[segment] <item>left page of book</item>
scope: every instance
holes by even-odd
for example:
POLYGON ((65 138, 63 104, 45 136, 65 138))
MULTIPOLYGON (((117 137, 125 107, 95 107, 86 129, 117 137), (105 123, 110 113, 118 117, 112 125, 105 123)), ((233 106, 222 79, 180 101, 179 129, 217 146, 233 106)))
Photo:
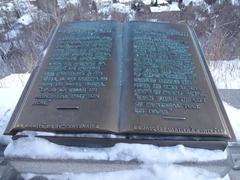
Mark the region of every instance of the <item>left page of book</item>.
POLYGON ((10 134, 14 134, 19 131, 26 130, 48 131, 55 132, 118 132, 119 99, 120 95, 118 66, 119 62, 118 57, 118 42, 117 38, 121 24, 113 21, 96 21, 88 22, 74 22, 61 24, 49 40, 50 42, 42 61, 36 69, 22 96, 7 128, 5 133, 10 134))

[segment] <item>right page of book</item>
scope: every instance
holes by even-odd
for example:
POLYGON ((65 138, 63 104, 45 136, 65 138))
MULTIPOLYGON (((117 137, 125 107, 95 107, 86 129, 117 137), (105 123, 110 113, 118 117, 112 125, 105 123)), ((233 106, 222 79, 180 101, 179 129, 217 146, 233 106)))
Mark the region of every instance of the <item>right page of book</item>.
POLYGON ((145 134, 170 135, 179 136, 183 135, 198 136, 219 136, 225 138, 230 138, 229 132, 226 121, 228 121, 221 103, 219 105, 219 98, 216 94, 216 90, 209 74, 206 64, 200 53, 201 52, 196 43, 190 30, 186 25, 162 23, 144 22, 128 22, 124 27, 124 32, 125 36, 123 48, 124 53, 122 64, 122 78, 121 85, 122 89, 120 110, 121 114, 120 119, 120 129, 122 133, 145 134))

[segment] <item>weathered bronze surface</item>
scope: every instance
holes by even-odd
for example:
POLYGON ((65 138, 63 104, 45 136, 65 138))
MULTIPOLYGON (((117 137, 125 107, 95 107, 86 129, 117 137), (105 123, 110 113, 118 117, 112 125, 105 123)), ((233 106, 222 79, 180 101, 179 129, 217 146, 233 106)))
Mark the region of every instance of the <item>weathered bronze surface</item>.
POLYGON ((152 137, 167 136, 173 139, 179 138, 200 140, 223 141, 234 139, 234 134, 208 69, 194 33, 187 26, 163 23, 137 22, 120 23, 112 21, 100 21, 96 22, 81 22, 65 23, 59 26, 50 39, 43 60, 32 74, 6 130, 6 134, 14 134, 19 131, 28 130, 79 133, 85 132, 100 133, 112 133, 128 135, 143 135, 151 135, 152 137))
POLYGON ((36 69, 31 78, 32 79, 21 100, 12 119, 13 123, 8 127, 7 132, 12 133, 23 130, 61 131, 74 132, 106 130, 109 131, 117 131, 117 121, 119 105, 118 99, 120 87, 118 80, 118 67, 117 50, 119 49, 116 38, 117 23, 110 21, 108 22, 85 22, 65 23, 59 26, 55 33, 51 38, 49 45, 46 50, 46 54, 43 60, 36 69))
POLYGON ((147 133, 173 135, 215 136, 229 138, 233 136, 231 127, 225 113, 210 74, 197 44, 197 39, 194 38, 193 33, 187 26, 162 23, 143 23, 133 22, 129 24, 129 31, 127 41, 128 46, 126 49, 128 58, 125 58, 125 73, 122 75, 128 75, 123 77, 126 85, 122 90, 121 122, 122 127, 126 132, 137 133, 147 133))

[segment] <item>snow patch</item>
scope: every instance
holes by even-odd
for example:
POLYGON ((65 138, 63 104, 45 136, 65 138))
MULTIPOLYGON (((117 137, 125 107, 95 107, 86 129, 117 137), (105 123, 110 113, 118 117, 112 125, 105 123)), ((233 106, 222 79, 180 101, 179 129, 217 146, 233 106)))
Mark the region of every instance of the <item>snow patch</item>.
POLYGON ((26 74, 12 74, 2 79, 0 79, 0 88, 14 88, 18 87, 19 89, 19 87, 23 88, 26 84, 30 75, 29 73, 24 73, 26 74))
POLYGON ((240 0, 231 0, 232 5, 240 5, 240 0))
POLYGON ((125 14, 128 14, 131 20, 134 16, 134 12, 135 11, 131 10, 130 3, 125 3, 128 1, 124 1, 124 3, 114 3, 110 0, 95 0, 96 5, 97 7, 98 13, 100 13, 106 15, 110 15, 111 12, 117 12, 125 14))
POLYGON ((21 138, 10 143, 7 147, 4 153, 5 156, 10 158, 14 157, 15 158, 22 157, 34 159, 78 159, 101 160, 114 161, 118 160, 123 161, 137 160, 146 164, 159 163, 168 163, 188 161, 195 161, 193 162, 216 160, 222 160, 227 158, 227 153, 220 150, 213 150, 197 149, 185 147, 183 145, 179 145, 171 147, 159 147, 152 145, 137 144, 133 144, 119 143, 112 147, 108 148, 93 148, 73 147, 58 145, 48 141, 48 140, 31 136, 27 137, 21 138))
POLYGON ((97 138, 126 138, 126 136, 124 135, 108 134, 91 133, 58 133, 50 132, 38 131, 34 131, 26 130, 24 131, 18 132, 17 135, 30 136, 49 136, 66 137, 80 137, 97 138))
POLYGON ((8 123, 16 105, 26 83, 28 79, 30 74, 28 73, 26 74, 13 74, 2 79, 0 79, 0 143, 4 144, 8 144, 11 140, 10 136, 7 136, 3 135, 3 133, 8 123))
POLYGON ((0 25, 4 24, 5 22, 3 18, 4 17, 0 17, 0 25))
POLYGON ((19 98, 22 92, 23 88, 0 88, 0 143, 4 144, 8 144, 10 142, 11 138, 8 136, 4 136, 3 133, 9 121, 14 109, 19 98))
POLYGON ((197 6, 207 10, 210 14, 211 10, 211 5, 209 5, 203 0, 183 0, 183 2, 182 2, 185 6, 189 6, 191 3, 193 6, 197 6))
POLYGON ((64 9, 66 7, 67 7, 68 4, 76 5, 80 4, 79 0, 57 0, 57 5, 58 3, 59 8, 64 9))
POLYGON ((204 17, 201 17, 201 16, 197 18, 200 22, 202 22, 206 20, 208 18, 204 17))
POLYGON ((96 4, 98 13, 104 14, 105 15, 109 15, 111 10, 112 4, 112 0, 94 0, 94 1, 96 4))
POLYGON ((119 3, 123 3, 124 4, 125 3, 126 4, 131 2, 131 0, 118 0, 119 3))
POLYGON ((203 0, 183 0, 183 2, 182 2, 185 6, 189 6, 190 4, 191 3, 196 6, 200 6, 206 2, 203 0))
POLYGON ((4 42, 0 44, 0 51, 2 51, 3 55, 6 55, 9 51, 11 49, 12 45, 10 42, 4 42))
POLYGON ((159 5, 164 4, 168 4, 168 1, 166 0, 156 0, 157 4, 161 4, 159 5))
POLYGON ((29 0, 14 0, 14 4, 16 9, 19 11, 20 15, 22 15, 35 12, 38 11, 38 8, 35 6, 31 4, 29 0))
POLYGON ((14 11, 14 4, 9 2, 10 3, 7 3, 1 4, 0 9, 0 11, 14 11))
POLYGON ((113 3, 112 6, 112 10, 116 12, 125 13, 130 13, 131 9, 130 6, 124 5, 126 4, 117 3, 113 3))
POLYGON ((151 4, 153 0, 142 0, 142 2, 146 5, 151 5, 151 4))
POLYGON ((17 21, 17 22, 27 26, 28 25, 33 22, 32 16, 29 14, 24 14, 24 15, 20 17, 17 21))
POLYGON ((224 106, 230 120, 230 122, 232 126, 236 137, 239 142, 240 140, 240 109, 237 109, 230 105, 225 102, 223 102, 224 106))
MULTIPOLYGON (((201 161, 222 160, 227 158, 227 153, 219 150, 213 150, 215 151, 189 148, 179 145, 172 147, 158 147, 153 145, 131 144, 120 143, 110 148, 92 148, 70 147, 58 145, 55 144, 43 139, 30 136, 30 137, 21 138, 9 144, 4 153, 5 157, 12 158, 17 158, 22 157, 36 159, 77 159, 100 160, 113 161, 117 160, 124 161, 137 160, 143 163, 139 168, 140 169, 113 172, 106 172, 91 174, 81 173, 83 174, 72 174, 66 173, 62 175, 56 175, 44 176, 50 179, 90 179, 139 179, 144 179, 148 178, 153 179, 200 179, 215 179, 213 180, 221 179, 218 175, 199 168, 191 168, 171 164, 175 162, 190 161, 198 162, 201 161)), ((24 174, 24 179, 30 179, 36 175, 33 174, 24 174)))
POLYGON ((19 32, 19 30, 14 30, 14 29, 10 31, 8 31, 5 35, 6 40, 7 39, 11 39, 16 38, 19 32))
MULTIPOLYGON (((154 164, 151 166, 143 167, 143 168, 135 170, 130 170, 111 172, 104 172, 91 174, 83 173, 81 174, 65 173, 61 175, 44 175, 47 179, 52 180, 74 180, 85 179, 98 180, 102 179, 107 180, 141 180, 145 179, 158 180, 171 180, 176 179, 193 180, 191 179, 198 180, 207 180, 205 179, 212 180, 229 180, 229 177, 227 176, 223 178, 220 178, 217 174, 208 172, 208 171, 198 168, 191 168, 182 166, 174 165, 170 165, 166 164, 162 165, 158 164, 154 164)), ((22 174, 25 180, 29 180, 35 176, 34 174, 22 174)))
POLYGON ((154 12, 152 13, 157 12, 172 11, 180 11, 179 6, 178 8, 178 3, 176 2, 171 2, 173 3, 165 6, 156 6, 158 7, 154 6, 151 6, 150 8, 151 12, 154 12))
POLYGON ((234 59, 236 60, 226 61, 210 61, 209 64, 209 68, 210 70, 216 85, 218 89, 240 89, 240 59, 234 59))

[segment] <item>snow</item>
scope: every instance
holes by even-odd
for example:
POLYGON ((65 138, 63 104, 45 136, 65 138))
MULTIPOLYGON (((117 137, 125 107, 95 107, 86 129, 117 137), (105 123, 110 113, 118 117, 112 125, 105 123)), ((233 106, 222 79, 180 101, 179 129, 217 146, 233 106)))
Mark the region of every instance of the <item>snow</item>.
POLYGON ((223 101, 224 105, 224 106, 229 117, 231 125, 232 125, 235 135, 238 141, 240 141, 240 109, 237 109, 230 105, 224 102, 223 101))
MULTIPOLYGON (((221 179, 218 175, 199 168, 195 168, 185 167, 172 164, 174 163, 186 161, 197 162, 202 162, 214 160, 225 160, 227 157, 227 153, 219 150, 208 150, 188 148, 181 145, 170 147, 158 147, 153 145, 131 144, 120 143, 110 148, 92 148, 70 147, 55 144, 43 139, 31 136, 22 138, 10 143, 7 147, 4 153, 5 157, 12 158, 19 158, 21 157, 35 159, 59 159, 63 160, 70 159, 77 159, 117 161, 117 160, 126 161, 136 160, 142 163, 141 164, 138 169, 112 172, 104 172, 92 174, 88 174, 84 173, 80 174, 74 174, 68 173, 61 175, 51 175, 45 176, 49 179, 121 179, 140 179, 144 179, 148 178, 153 179, 197 179, 201 180, 206 179, 215 179, 213 180, 221 179)), ((31 179, 35 174, 24 174, 25 179, 31 179)), ((227 177, 223 179, 229 179, 227 177)))
POLYGON ((36 13, 38 11, 39 13, 39 9, 35 6, 31 4, 29 0, 14 0, 14 8, 16 8, 20 15, 29 14, 29 13, 33 14, 31 13, 36 13))
POLYGON ((10 50, 12 45, 11 44, 10 42, 4 42, 0 44, 0 52, 1 50, 3 54, 6 55, 9 51, 10 50))
POLYGON ((109 15, 112 7, 112 0, 94 0, 96 4, 98 13, 104 14, 105 15, 109 15))
POLYGON ((18 23, 20 23, 27 26, 28 25, 33 22, 32 16, 29 14, 25 14, 18 19, 18 23))
POLYGON ((173 3, 166 6, 156 6, 158 7, 154 6, 151 6, 150 8, 151 12, 157 12, 172 11, 180 11, 179 6, 178 8, 178 3, 176 2, 171 2, 173 3))
POLYGON ((20 32, 17 30, 13 30, 15 29, 9 31, 5 34, 5 38, 8 39, 12 39, 16 37, 18 36, 16 35, 20 32))
POLYGON ((193 6, 197 6, 201 8, 206 9, 210 14, 211 10, 211 5, 209 5, 203 0, 183 0, 183 2, 182 2, 185 6, 189 6, 191 2, 193 6))
POLYGON ((79 0, 57 0, 57 3, 60 8, 63 9, 69 4, 76 5, 80 4, 79 0))
POLYGON ((198 17, 198 19, 201 23, 202 22, 206 20, 206 17, 200 17, 202 16, 198 17))
POLYGON ((164 0, 157 0, 157 3, 160 4, 168 4, 168 1, 164 0))
POLYGON ((4 21, 3 17, 0 17, 0 25, 4 24, 5 21, 4 21))
MULTIPOLYGON (((91 180, 98 180, 102 179, 107 180, 142 180, 146 179, 155 180, 171 180, 176 179, 183 180, 181 179, 188 180, 207 180, 205 179, 212 180, 219 180, 222 178, 219 178, 216 174, 208 172, 205 170, 198 168, 191 168, 175 165, 167 165, 169 164, 163 165, 155 164, 150 167, 134 170, 130 170, 111 172, 106 172, 91 174, 82 173, 82 174, 65 173, 61 175, 49 175, 43 176, 51 180, 77 180, 82 179, 91 180)), ((32 174, 23 174, 24 180, 28 180, 34 177, 36 175, 32 174)), ((225 177, 221 179, 223 180, 229 180, 228 176, 225 177)))
POLYGON ((205 3, 204 0, 183 0, 183 2, 182 2, 185 6, 189 6, 190 4, 191 3, 196 6, 199 6, 205 3))
POLYGON ((35 131, 31 131, 27 130, 29 131, 22 131, 17 133, 17 135, 30 136, 50 136, 67 137, 81 137, 98 138, 125 138, 127 137, 123 135, 109 134, 105 134, 89 133, 66 133, 68 134, 64 133, 55 133, 51 132, 35 131))
POLYGON ((131 144, 119 143, 112 147, 108 148, 93 148, 71 147, 59 145, 52 143, 45 139, 39 138, 33 136, 29 136, 11 142, 7 147, 4 153, 5 157, 16 157, 14 158, 22 157, 34 159, 78 159, 99 160, 103 160, 114 161, 119 160, 123 161, 138 160, 139 162, 150 163, 170 163, 188 161, 200 162, 205 161, 227 159, 227 153, 219 150, 213 150, 195 149, 182 146, 184 145, 179 145, 171 147, 158 147, 153 145, 135 144, 131 144), (165 157, 163 158, 157 158, 159 157, 165 157))
POLYGON ((13 3, 9 3, 11 2, 7 3, 4 3, 4 4, 0 6, 0 11, 14 11, 14 7, 13 3))
POLYGON ((28 79, 30 75, 29 73, 26 73, 22 74, 12 74, 2 79, 0 79, 0 88, 23 88, 27 82, 28 79))
POLYGON ((122 4, 126 3, 124 4, 130 3, 130 0, 118 0, 119 3, 124 3, 122 4))
POLYGON ((240 0, 231 0, 231 3, 234 5, 240 5, 240 0))
POLYGON ((66 1, 64 0, 57 0, 57 3, 60 8, 65 8, 66 6, 66 1))
POLYGON ((236 60, 224 61, 210 61, 209 66, 209 68, 210 70, 216 85, 218 89, 240 89, 240 59, 234 59, 236 60))
POLYGON ((113 3, 112 6, 112 10, 117 12, 124 13, 130 13, 131 9, 130 6, 124 5, 126 4, 117 3, 113 3))
MULTIPOLYGON (((7 147, 4 153, 5 157, 12 158, 19 158, 21 157, 35 159, 59 159, 63 160, 70 159, 78 159, 117 161, 115 160, 125 161, 138 160, 141 164, 138 169, 112 172, 105 172, 90 174, 83 173, 81 174, 75 174, 67 173, 59 175, 50 175, 44 176, 50 179, 72 179, 70 180, 79 179, 121 179, 127 180, 134 179, 144 179, 148 178, 153 179, 187 179, 185 180, 196 179, 202 180, 207 179, 215 179, 213 180, 221 179, 219 175, 199 168, 185 167, 178 165, 174 165, 174 163, 186 161, 197 162, 202 162, 214 160, 225 160, 227 157, 227 153, 219 150, 208 150, 188 148, 181 145, 170 147, 158 147, 153 145, 131 144, 120 143, 110 148, 92 148, 70 147, 55 144, 43 139, 31 136, 22 138, 10 143, 7 147)), ((24 179, 30 179, 36 175, 33 174, 24 174, 24 179)), ((228 176, 222 179, 228 179, 228 176)))
POLYGON ((146 5, 150 5, 152 2, 152 0, 142 0, 142 2, 146 5))
POLYGON ((98 13, 100 13, 104 15, 110 15, 112 11, 113 12, 116 12, 126 14, 128 14, 131 20, 133 19, 134 15, 135 12, 131 9, 130 5, 131 4, 126 2, 131 2, 126 0, 121 3, 112 3, 112 1, 110 0, 95 0, 96 5, 97 7, 98 13))
POLYGON ((14 109, 17 102, 29 77, 29 73, 25 73, 27 74, 13 74, 2 79, 0 79, 0 143, 4 144, 8 144, 10 141, 12 139, 8 136, 3 135, 3 133, 9 121, 14 109))
POLYGON ((23 89, 24 88, 0 88, 0 143, 4 144, 8 144, 10 141, 10 137, 8 136, 4 136, 3 133, 9 121, 14 109, 17 102, 20 96, 23 89))

